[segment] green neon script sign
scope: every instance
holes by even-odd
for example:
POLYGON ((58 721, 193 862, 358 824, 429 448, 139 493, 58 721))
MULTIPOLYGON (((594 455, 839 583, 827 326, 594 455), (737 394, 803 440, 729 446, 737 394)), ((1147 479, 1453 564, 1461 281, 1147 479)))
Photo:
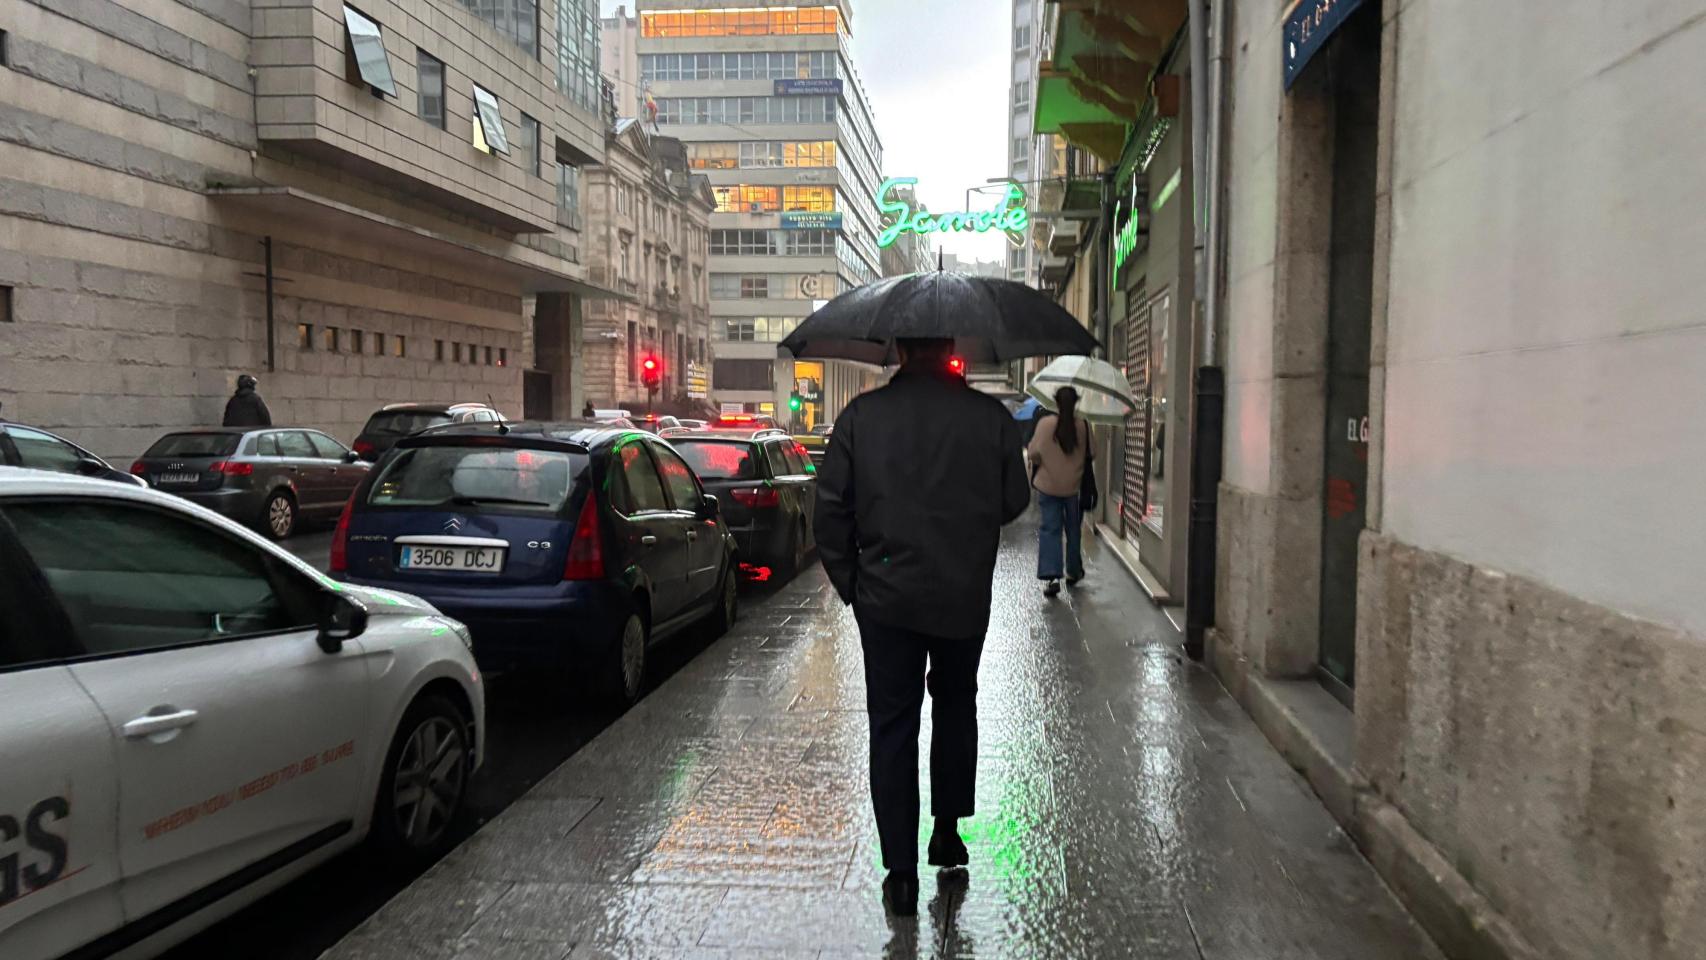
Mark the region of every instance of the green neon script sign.
POLYGON ((879 236, 878 246, 886 248, 896 242, 904 233, 973 232, 1004 231, 1015 244, 1022 244, 1029 220, 1025 205, 1026 194, 1017 184, 1010 184, 1001 202, 988 210, 956 212, 933 215, 921 206, 917 207, 902 199, 891 199, 890 194, 895 188, 917 184, 917 178, 889 178, 882 183, 877 199, 885 224, 879 236))
MULTIPOLYGON (((1113 251, 1114 269, 1116 276, 1129 256, 1135 251, 1141 230, 1139 210, 1133 209, 1125 219, 1124 223, 1114 237, 1114 247, 1113 251)), ((1119 205, 1116 205, 1116 222, 1118 217, 1119 205)))

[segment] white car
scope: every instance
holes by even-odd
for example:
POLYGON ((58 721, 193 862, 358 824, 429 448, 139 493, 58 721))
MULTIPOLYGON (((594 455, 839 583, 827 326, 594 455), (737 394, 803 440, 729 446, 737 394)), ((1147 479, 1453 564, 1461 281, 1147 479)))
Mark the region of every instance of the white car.
POLYGON ((442 851, 484 747, 484 693, 466 629, 416 597, 338 584, 249 531, 200 507, 150 489, 0 466, 0 848, 0 958, 150 957, 368 837, 399 858, 420 860, 442 851))

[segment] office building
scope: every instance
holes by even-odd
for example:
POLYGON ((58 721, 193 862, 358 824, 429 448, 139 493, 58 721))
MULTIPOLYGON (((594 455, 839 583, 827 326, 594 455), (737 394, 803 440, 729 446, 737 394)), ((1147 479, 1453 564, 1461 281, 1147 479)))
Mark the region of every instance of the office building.
POLYGON ((574 400, 571 342, 582 296, 597 295, 579 261, 578 167, 602 158, 603 133, 595 0, 511 0, 504 4, 400 0, 380 6, 300 1, 179 5, 121 0, 92 5, 15 3, 5 6, 0 96, 0 166, 9 180, 0 194, 0 396, 7 416, 53 427, 104 455, 125 459, 166 431, 217 422, 238 373, 256 374, 276 421, 315 426, 348 440, 377 405, 393 400, 494 400, 508 414, 567 412, 574 400))
POLYGON ((803 396, 798 418, 809 424, 832 418, 844 403, 870 382, 870 372, 842 364, 800 363, 779 355, 777 343, 820 303, 881 274, 874 197, 880 183, 881 153, 867 98, 851 60, 852 3, 847 0, 816 6, 745 3, 738 7, 706 8, 701 0, 649 0, 640 7, 638 53, 641 84, 656 104, 658 131, 685 142, 690 166, 710 178, 718 205, 711 218, 710 287, 714 364, 712 392, 723 408, 769 413, 787 421, 791 395, 803 396))

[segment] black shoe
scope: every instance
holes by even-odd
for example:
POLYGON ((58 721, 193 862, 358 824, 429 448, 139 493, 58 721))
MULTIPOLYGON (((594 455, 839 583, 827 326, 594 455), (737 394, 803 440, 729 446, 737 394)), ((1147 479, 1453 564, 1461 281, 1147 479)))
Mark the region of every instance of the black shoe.
POLYGON ((884 880, 882 886, 884 903, 889 912, 898 917, 909 917, 916 916, 919 891, 919 884, 916 874, 900 874, 892 871, 884 880))
POLYGON ((1050 580, 1045 587, 1044 594, 1046 598, 1053 598, 1058 596, 1061 588, 1058 580, 1050 580))
POLYGON ((1081 574, 1076 576, 1070 575, 1067 577, 1065 582, 1068 587, 1074 587, 1084 579, 1084 576, 1081 574))
POLYGON ((929 841, 927 852, 927 861, 930 865, 946 869, 966 866, 969 862, 969 853, 961 837, 955 832, 946 832, 936 830, 929 841))

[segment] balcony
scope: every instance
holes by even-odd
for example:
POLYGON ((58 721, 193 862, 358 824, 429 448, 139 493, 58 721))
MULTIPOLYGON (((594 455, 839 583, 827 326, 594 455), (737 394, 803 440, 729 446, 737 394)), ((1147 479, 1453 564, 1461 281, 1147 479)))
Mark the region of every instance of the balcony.
MULTIPOLYGON (((1185 24, 1189 5, 1183 0, 1052 0, 1056 9, 1049 34, 1053 42, 1048 58, 1039 64, 1034 127, 1036 133, 1058 133, 1110 164, 1118 163, 1129 127, 1136 123, 1147 102, 1158 94, 1150 81, 1185 24)), ((1177 88, 1159 91, 1172 99, 1171 109, 1177 110, 1177 88)))

